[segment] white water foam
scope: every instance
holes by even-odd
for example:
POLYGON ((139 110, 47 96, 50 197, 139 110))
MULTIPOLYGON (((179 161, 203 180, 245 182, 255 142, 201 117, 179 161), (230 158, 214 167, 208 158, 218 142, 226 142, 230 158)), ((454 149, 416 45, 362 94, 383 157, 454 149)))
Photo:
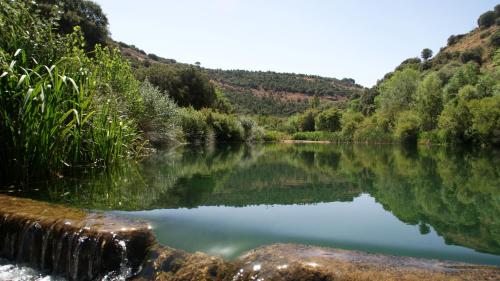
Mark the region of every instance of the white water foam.
POLYGON ((25 266, 14 265, 3 259, 0 259, 0 280, 5 281, 64 281, 64 279, 44 274, 33 269, 25 266))

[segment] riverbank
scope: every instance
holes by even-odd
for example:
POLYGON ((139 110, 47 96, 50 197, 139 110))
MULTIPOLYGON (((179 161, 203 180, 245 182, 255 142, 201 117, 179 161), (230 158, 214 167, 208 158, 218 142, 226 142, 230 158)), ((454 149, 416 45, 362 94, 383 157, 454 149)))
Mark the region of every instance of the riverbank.
POLYGON ((198 252, 192 254, 158 244, 148 224, 102 214, 89 212, 26 199, 0 195, 0 239, 5 242, 0 246, 0 256, 16 263, 25 263, 41 271, 63 276, 69 280, 88 280, 103 278, 107 276, 128 277, 135 275, 134 280, 393 280, 498 280, 500 276, 500 269, 496 267, 423 259, 374 254, 361 252, 290 244, 278 244, 262 247, 248 252, 231 261, 198 252))

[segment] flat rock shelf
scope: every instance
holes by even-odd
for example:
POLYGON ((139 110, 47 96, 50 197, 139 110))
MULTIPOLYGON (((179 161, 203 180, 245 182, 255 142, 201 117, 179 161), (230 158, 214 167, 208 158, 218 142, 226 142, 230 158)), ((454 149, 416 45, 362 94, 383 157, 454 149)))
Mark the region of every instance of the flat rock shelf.
POLYGON ((266 246, 247 252, 233 261, 227 261, 221 258, 198 252, 190 253, 158 244, 147 222, 140 222, 100 213, 96 213, 25 199, 0 195, 0 258, 5 258, 15 263, 29 266, 47 274, 63 277, 68 280, 235 280, 243 280, 500 280, 500 268, 493 266, 484 266, 462 263, 374 254, 360 252, 291 244, 278 244, 266 246))

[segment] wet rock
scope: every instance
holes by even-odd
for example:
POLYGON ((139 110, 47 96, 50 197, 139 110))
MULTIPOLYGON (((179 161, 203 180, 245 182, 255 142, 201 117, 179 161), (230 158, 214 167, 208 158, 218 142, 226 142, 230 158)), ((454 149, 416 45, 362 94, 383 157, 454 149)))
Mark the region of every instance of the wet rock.
POLYGON ((195 280, 206 281, 229 280, 228 278, 234 270, 231 263, 224 262, 222 258, 207 255, 199 252, 192 254, 183 251, 162 246, 158 246, 152 250, 150 255, 141 274, 133 280, 149 280, 166 281, 195 280))
POLYGON ((0 195, 0 256, 20 264, 24 264, 47 273, 58 275, 71 280, 93 280, 97 278, 119 276, 131 276, 138 271, 155 239, 147 224, 96 213, 90 213, 79 210, 31 200, 0 195))
POLYGON ((436 280, 500 280, 500 268, 489 266, 481 266, 459 263, 444 262, 432 260, 374 254, 352 251, 288 244, 278 244, 255 249, 241 256, 232 262, 225 261, 217 257, 212 257, 202 253, 191 254, 166 247, 156 247, 150 257, 144 270, 137 280, 154 280, 158 281, 185 280, 236 281, 279 280, 296 281, 309 280, 313 281, 330 280, 350 281, 361 280, 401 280, 405 281, 436 280))
POLYGON ((445 262, 433 260, 365 253, 361 252, 287 244, 277 244, 256 249, 244 254, 236 260, 234 266, 238 269, 231 280, 237 281, 244 280, 472 280, 500 280, 500 268, 488 266, 481 266, 459 263, 445 262))

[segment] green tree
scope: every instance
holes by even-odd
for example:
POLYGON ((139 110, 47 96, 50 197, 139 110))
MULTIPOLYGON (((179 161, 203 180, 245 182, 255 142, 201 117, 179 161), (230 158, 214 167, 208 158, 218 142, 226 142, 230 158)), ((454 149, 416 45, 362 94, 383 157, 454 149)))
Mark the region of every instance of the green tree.
POLYGON ((402 70, 395 72, 393 76, 380 85, 380 94, 376 99, 379 110, 386 113, 391 119, 394 119, 396 114, 401 111, 409 109, 414 100, 415 95, 420 77, 420 73, 418 71, 411 68, 406 68, 402 70))
POLYGON ((417 89, 415 101, 416 109, 421 120, 422 128, 424 130, 431 130, 435 128, 437 124, 438 117, 442 110, 442 94, 441 81, 438 76, 437 73, 433 72, 425 77, 419 85, 417 89))
POLYGON ((314 131, 315 129, 315 118, 317 114, 317 111, 315 110, 309 110, 299 116, 299 130, 302 131, 314 131))
POLYGON ((428 48, 424 48, 426 49, 423 49, 421 53, 421 57, 426 61, 430 58, 432 57, 433 53, 434 52, 430 49, 428 48))
POLYGON ((496 13, 493 11, 488 11, 484 13, 478 18, 478 23, 479 27, 484 28, 486 28, 491 26, 494 24, 497 17, 496 13))
POLYGON ((477 84, 479 77, 479 65, 473 62, 469 62, 461 67, 455 72, 446 85, 444 89, 444 95, 443 100, 444 104, 454 100, 458 93, 461 88, 466 85, 471 85, 473 86, 477 84))
POLYGON ((342 129, 342 135, 348 139, 352 139, 356 131, 360 126, 363 121, 364 117, 361 113, 350 110, 343 113, 341 121, 342 129))
POLYGON ((409 110, 398 113, 395 124, 394 131, 394 135, 396 139, 404 143, 414 143, 418 140, 419 129, 421 120, 420 119, 418 113, 413 111, 409 110))
POLYGON ((460 100, 456 103, 448 103, 444 108, 439 118, 438 125, 439 133, 445 141, 452 143, 469 141, 470 137, 471 115, 465 101, 460 100))
POLYGON ((330 109, 326 109, 328 110, 323 111, 316 116, 315 127, 317 131, 328 131, 332 132, 337 131, 341 128, 341 123, 340 125, 342 115, 340 111, 337 109, 334 108, 330 109))
POLYGON ((472 118, 472 125, 471 129, 480 142, 487 143, 500 144, 500 96, 496 96, 494 97, 490 97, 477 100, 473 100, 469 103, 469 107, 472 118))
POLYGON ((96 44, 106 45, 109 36, 108 25, 108 20, 106 16, 99 5, 93 1, 83 0, 39 0, 37 2, 42 13, 48 16, 56 5, 59 5, 61 12, 58 22, 59 23, 58 30, 64 34, 69 34, 73 32, 74 27, 80 26, 85 38, 88 52, 89 51, 93 50, 96 44))
POLYGON ((192 106, 196 109, 212 107, 216 99, 216 94, 215 89, 206 76, 198 69, 192 66, 180 65, 153 64, 152 67, 140 69, 136 72, 138 78, 142 81, 146 79, 161 90, 173 98, 179 106, 192 106))

